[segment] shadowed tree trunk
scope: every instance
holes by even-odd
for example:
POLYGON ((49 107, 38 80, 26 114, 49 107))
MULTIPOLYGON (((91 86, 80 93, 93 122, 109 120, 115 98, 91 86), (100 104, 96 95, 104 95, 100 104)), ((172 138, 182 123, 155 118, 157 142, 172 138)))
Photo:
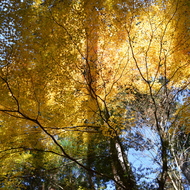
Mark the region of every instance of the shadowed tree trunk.
POLYGON ((137 187, 134 176, 129 163, 127 159, 121 144, 118 138, 116 137, 115 137, 110 140, 110 153, 112 161, 112 169, 114 177, 114 179, 120 183, 124 188, 117 186, 116 187, 117 190, 136 190, 137 188, 137 187))

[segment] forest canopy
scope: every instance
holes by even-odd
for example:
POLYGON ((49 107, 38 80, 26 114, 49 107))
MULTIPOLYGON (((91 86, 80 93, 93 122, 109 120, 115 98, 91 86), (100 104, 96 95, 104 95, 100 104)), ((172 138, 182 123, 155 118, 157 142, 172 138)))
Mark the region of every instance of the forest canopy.
POLYGON ((190 140, 189 136, 190 128, 190 88, 190 2, 183 0, 57 0, 1 0, 0 5, 1 14, 0 25, 0 101, 0 189, 37 190, 55 189, 60 190, 101 190, 105 189, 128 190, 171 190, 184 190, 190 188, 190 140))

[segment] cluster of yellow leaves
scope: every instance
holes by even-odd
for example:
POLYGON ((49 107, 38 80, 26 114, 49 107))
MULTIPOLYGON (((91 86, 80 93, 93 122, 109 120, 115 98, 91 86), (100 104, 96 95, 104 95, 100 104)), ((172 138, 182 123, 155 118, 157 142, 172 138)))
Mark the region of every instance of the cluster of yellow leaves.
MULTIPOLYGON (((128 102, 135 100, 135 95, 125 90, 131 87, 136 89, 143 94, 150 94, 150 88, 155 94, 166 84, 169 88, 181 87, 188 83, 190 70, 189 63, 189 35, 187 35, 188 27, 183 24, 187 19, 184 13, 187 8, 182 4, 177 4, 167 1, 164 5, 159 1, 143 7, 139 1, 135 6, 131 1, 114 1, 108 0, 104 2, 100 1, 73 1, 70 5, 69 1, 61 1, 51 6, 51 0, 43 4, 41 0, 36 0, 33 6, 22 12, 18 12, 18 17, 22 18, 20 22, 23 28, 15 28, 22 34, 21 39, 16 42, 14 52, 10 55, 12 63, 1 69, 0 92, 1 110, 17 111, 18 107, 28 118, 37 119, 49 133, 61 137, 71 136, 75 139, 79 138, 83 144, 88 143, 89 137, 87 133, 81 134, 76 127, 83 126, 85 122, 101 127, 104 136, 114 136, 113 131, 118 131, 118 135, 124 129, 134 125, 134 115, 129 117, 125 107, 121 104, 121 98, 128 102), (162 77, 169 81, 159 82, 162 77), (121 96, 122 91, 126 94, 121 96)), ((2 138, 6 142, 1 145, 0 152, 11 146, 13 142, 15 147, 22 146, 32 147, 35 140, 42 142, 45 148, 51 146, 52 140, 44 134, 37 135, 32 129, 35 123, 18 118, 23 116, 16 112, 1 113, 2 127, 2 138)), ((181 111, 183 120, 187 121, 189 110, 181 111)), ((8 158, 6 165, 10 162, 10 158, 8 158)))
MULTIPOLYGON (((22 31, 24 41, 17 41, 18 48, 14 53, 13 63, 2 71, 2 77, 7 78, 8 83, 13 92, 11 95, 4 81, 1 81, 2 85, 1 92, 2 92, 3 106, 12 109, 16 109, 17 105, 12 94, 16 97, 24 113, 32 118, 39 118, 42 123, 49 128, 54 126, 64 129, 64 127, 81 124, 89 117, 93 117, 97 114, 96 107, 99 103, 99 109, 104 109, 103 101, 109 104, 127 86, 133 85, 140 93, 149 93, 148 83, 150 83, 152 88, 155 92, 159 91, 163 84, 159 82, 159 77, 164 77, 171 81, 167 86, 181 86, 181 81, 186 82, 189 75, 188 40, 183 32, 178 30, 182 24, 185 17, 177 5, 167 3, 168 8, 163 14, 159 14, 162 4, 152 4, 148 8, 140 6, 132 11, 131 7, 126 14, 115 7, 115 3, 111 1, 104 2, 105 9, 95 10, 92 16, 85 20, 93 6, 93 3, 83 2, 74 2, 78 5, 83 6, 83 9, 78 10, 72 9, 66 9, 64 2, 59 5, 64 7, 60 10, 56 4, 50 12, 43 6, 41 1, 36 1, 33 6, 23 17, 22 23, 24 27, 22 31), (87 62, 92 69, 92 64, 95 64, 94 71, 91 71, 91 75, 96 82, 94 91, 99 98, 96 103, 89 96, 89 90, 85 78, 85 71, 84 67, 88 67, 87 62), (121 16, 120 20, 114 17, 113 13, 121 16), (91 58, 97 59, 91 62, 91 58), (107 12, 107 10, 112 10, 112 12, 107 12), (94 27, 92 31, 90 27, 94 27), (179 39, 178 35, 182 35, 179 39), (53 27, 46 27, 50 25, 53 27)), ((133 94, 126 94, 126 99, 130 100, 134 100, 133 94)), ((123 7, 127 6, 118 1, 123 7)), ((98 6, 102 6, 100 2, 98 6)))

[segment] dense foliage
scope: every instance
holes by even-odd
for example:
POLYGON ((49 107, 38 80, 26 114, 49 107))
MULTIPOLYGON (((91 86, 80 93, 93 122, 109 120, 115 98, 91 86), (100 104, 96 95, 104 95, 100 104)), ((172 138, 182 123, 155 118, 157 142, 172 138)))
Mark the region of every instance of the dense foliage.
POLYGON ((90 0, 1 0, 0 5, 1 12, 0 31, 1 47, 0 70, 0 186, 2 190, 21 189, 35 190, 56 189, 76 190, 109 189, 114 188, 118 190, 145 190, 149 189, 168 190, 184 190, 190 186, 190 164, 188 159, 190 150, 189 126, 190 104, 189 88, 190 68, 190 2, 183 0, 90 0))

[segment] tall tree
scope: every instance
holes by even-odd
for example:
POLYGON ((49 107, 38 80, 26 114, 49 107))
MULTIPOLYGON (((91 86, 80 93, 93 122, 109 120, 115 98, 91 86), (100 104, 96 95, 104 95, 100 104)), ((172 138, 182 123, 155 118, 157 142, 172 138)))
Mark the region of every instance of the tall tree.
MULTIPOLYGON (((112 180, 115 184, 116 189, 141 189, 138 185, 127 154, 132 142, 137 139, 140 143, 140 137, 132 139, 127 134, 138 126, 141 130, 145 125, 156 133, 158 138, 158 151, 154 159, 159 163, 159 172, 156 177, 155 187, 161 190, 167 188, 183 189, 182 179, 180 171, 184 172, 183 165, 176 170, 179 162, 175 159, 177 155, 174 150, 176 130, 181 130, 180 125, 176 124, 187 117, 184 111, 189 104, 184 103, 178 108, 177 100, 181 91, 187 97, 189 71, 189 21, 187 16, 189 5, 182 1, 173 0, 165 1, 156 0, 150 1, 126 1, 122 0, 112 1, 108 0, 103 2, 97 0, 55 1, 47 0, 15 1, 9 0, 1 4, 3 18, 1 28, 3 32, 2 45, 4 51, 1 58, 0 85, 1 136, 4 140, 0 147, 3 162, 2 173, 2 188, 10 188, 16 182, 11 180, 35 171, 37 175, 43 175, 39 169, 56 171, 52 175, 52 180, 57 187, 78 188, 96 189, 97 184, 102 184, 112 180), (32 164, 35 168, 30 171, 19 168, 18 163, 27 163, 27 157, 35 158, 32 164), (65 184, 59 176, 60 184, 54 179, 61 174, 53 168, 64 161, 61 172, 65 172, 64 180, 69 179, 65 184), (72 178, 76 179, 80 175, 80 183, 78 180, 72 187, 72 178), (109 166, 105 166, 97 162, 107 162, 109 166), (51 165, 50 162, 55 158, 56 162, 51 165), (71 162, 72 167, 68 168, 71 162)), ((49 180, 48 176, 40 180, 49 180)))

